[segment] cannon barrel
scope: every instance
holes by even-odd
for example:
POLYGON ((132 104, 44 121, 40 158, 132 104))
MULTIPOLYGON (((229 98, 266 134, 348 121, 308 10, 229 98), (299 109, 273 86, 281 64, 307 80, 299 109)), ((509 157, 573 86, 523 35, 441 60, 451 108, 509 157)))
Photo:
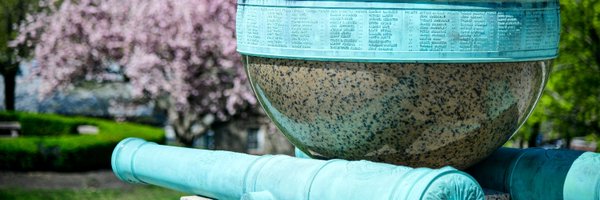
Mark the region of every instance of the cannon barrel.
POLYGON ((258 156, 222 151, 201 150, 160 145, 135 138, 127 138, 119 143, 113 152, 112 159, 112 168, 118 178, 127 182, 152 184, 180 191, 217 199, 253 199, 257 200, 278 199, 409 199, 484 199, 483 191, 474 179, 467 174, 450 167, 438 169, 413 168, 365 161, 359 161, 303 159, 280 155, 274 156, 270 155, 258 156))
POLYGON ((487 158, 467 170, 484 188, 510 193, 512 199, 518 200, 553 199, 578 200, 600 200, 600 154, 596 153, 569 150, 545 149, 537 148, 523 149, 501 148, 487 158))

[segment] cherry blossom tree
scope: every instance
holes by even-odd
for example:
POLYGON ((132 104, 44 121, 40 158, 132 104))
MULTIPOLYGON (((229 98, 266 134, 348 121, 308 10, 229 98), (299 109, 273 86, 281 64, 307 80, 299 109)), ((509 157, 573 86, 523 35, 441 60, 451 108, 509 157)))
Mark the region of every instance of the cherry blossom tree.
POLYGON ((68 88, 81 81, 111 81, 115 76, 105 72, 116 65, 132 86, 132 96, 154 100, 168 111, 169 123, 174 127, 180 141, 190 145, 194 138, 202 134, 212 120, 202 120, 208 118, 213 118, 217 121, 224 121, 250 108, 255 107, 256 100, 248 86, 247 81, 239 55, 236 51, 235 29, 235 0, 62 0, 49 0, 41 4, 45 9, 41 12, 27 16, 25 22, 19 27, 20 33, 12 43, 13 46, 26 45, 34 47, 33 58, 39 64, 33 73, 42 79, 40 94, 48 94, 54 90, 68 88))
POLYGON ((17 32, 14 25, 24 20, 27 12, 36 10, 37 0, 1 0, 0 3, 0 73, 3 77, 4 87, 4 102, 6 110, 15 110, 15 99, 16 77, 19 71, 19 63, 16 54, 18 51, 23 55, 29 53, 29 49, 22 45, 18 45, 10 47, 8 46, 8 42, 14 39, 17 34, 17 32))

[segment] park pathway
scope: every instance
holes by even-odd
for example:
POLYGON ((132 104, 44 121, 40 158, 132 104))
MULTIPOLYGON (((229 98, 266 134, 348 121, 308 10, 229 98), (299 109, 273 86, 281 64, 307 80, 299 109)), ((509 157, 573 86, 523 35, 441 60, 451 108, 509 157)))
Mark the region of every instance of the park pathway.
POLYGON ((103 170, 99 171, 95 171, 74 173, 52 172, 12 172, 0 171, 0 189, 5 188, 41 189, 75 189, 86 188, 111 189, 133 187, 133 185, 122 182, 116 178, 112 171, 108 170, 103 170))

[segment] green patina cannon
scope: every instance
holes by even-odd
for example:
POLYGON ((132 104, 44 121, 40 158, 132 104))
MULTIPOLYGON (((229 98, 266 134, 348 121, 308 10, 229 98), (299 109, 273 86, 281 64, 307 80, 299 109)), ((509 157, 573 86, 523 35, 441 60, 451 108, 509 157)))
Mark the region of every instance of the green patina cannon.
POLYGON ((364 161, 326 160, 309 159, 300 151, 296 151, 298 158, 283 156, 258 156, 222 151, 214 151, 165 146, 133 138, 129 138, 120 142, 113 152, 112 161, 113 170, 119 179, 132 183, 143 183, 156 185, 216 199, 255 199, 259 200, 280 199, 440 199, 483 199, 483 193, 476 180, 485 188, 510 193, 512 199, 559 199, 596 200, 600 199, 600 154, 596 153, 565 150, 526 149, 525 150, 502 148, 494 152, 491 156, 466 171, 476 179, 451 167, 445 167, 440 169, 414 168, 364 161))
POLYGON ((512 199, 518 200, 545 199, 588 200, 600 200, 600 154, 589 152, 566 150, 548 150, 539 148, 523 149, 519 149, 501 148, 483 161, 468 169, 467 172, 473 176, 485 188, 510 193, 512 199))
MULTIPOLYGON (((480 162, 465 171, 473 176, 483 188, 489 189, 510 194, 511 199, 518 200, 536 200, 555 199, 578 200, 600 200, 600 154, 591 152, 576 151, 563 149, 548 149, 536 148, 524 149, 500 148, 491 155, 481 162, 480 162)), ((311 158, 296 148, 296 157, 303 158, 311 158)))
POLYGON ((112 167, 117 177, 126 182, 151 184, 215 199, 254 199, 259 200, 316 199, 320 200, 335 199, 404 199, 408 200, 419 199, 484 199, 483 191, 474 179, 465 173, 449 167, 439 169, 413 168, 366 161, 322 160, 297 158, 286 156, 258 156, 222 151, 203 150, 159 145, 139 139, 129 138, 119 142, 112 155, 112 167))

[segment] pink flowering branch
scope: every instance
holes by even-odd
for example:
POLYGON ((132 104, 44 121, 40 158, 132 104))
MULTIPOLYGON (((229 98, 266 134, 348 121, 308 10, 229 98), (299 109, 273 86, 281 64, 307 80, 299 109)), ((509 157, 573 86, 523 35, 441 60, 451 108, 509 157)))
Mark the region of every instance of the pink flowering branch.
POLYGON ((214 113, 224 119, 235 114, 239 108, 255 104, 256 100, 248 88, 240 57, 235 50, 235 0, 66 0, 57 7, 53 7, 53 1, 45 1, 46 11, 27 17, 26 23, 20 27, 20 36, 11 44, 35 46, 34 57, 39 66, 33 73, 42 78, 41 92, 46 94, 58 88, 63 88, 83 79, 110 79, 102 76, 106 68, 112 63, 122 66, 124 74, 130 79, 134 96, 148 95, 151 99, 168 95, 177 106, 183 109, 192 109, 200 114, 205 113, 214 113))
POLYGON ((236 49, 235 34, 235 0, 65 0, 57 6, 56 0, 42 1, 43 11, 27 17, 26 22, 20 26, 20 34, 11 46, 26 45, 34 48, 34 59, 39 63, 33 74, 40 77, 42 82, 40 90, 41 94, 47 94, 59 88, 66 88, 81 80, 108 80, 112 77, 105 74, 107 68, 115 64, 119 65, 132 86, 134 96, 158 100, 165 97, 169 100, 168 107, 175 108, 169 116, 172 123, 181 122, 183 128, 177 132, 186 132, 194 121, 199 121, 198 117, 190 117, 190 115, 203 116, 210 114, 215 115, 219 120, 224 120, 255 104, 256 100, 251 91, 236 49))

